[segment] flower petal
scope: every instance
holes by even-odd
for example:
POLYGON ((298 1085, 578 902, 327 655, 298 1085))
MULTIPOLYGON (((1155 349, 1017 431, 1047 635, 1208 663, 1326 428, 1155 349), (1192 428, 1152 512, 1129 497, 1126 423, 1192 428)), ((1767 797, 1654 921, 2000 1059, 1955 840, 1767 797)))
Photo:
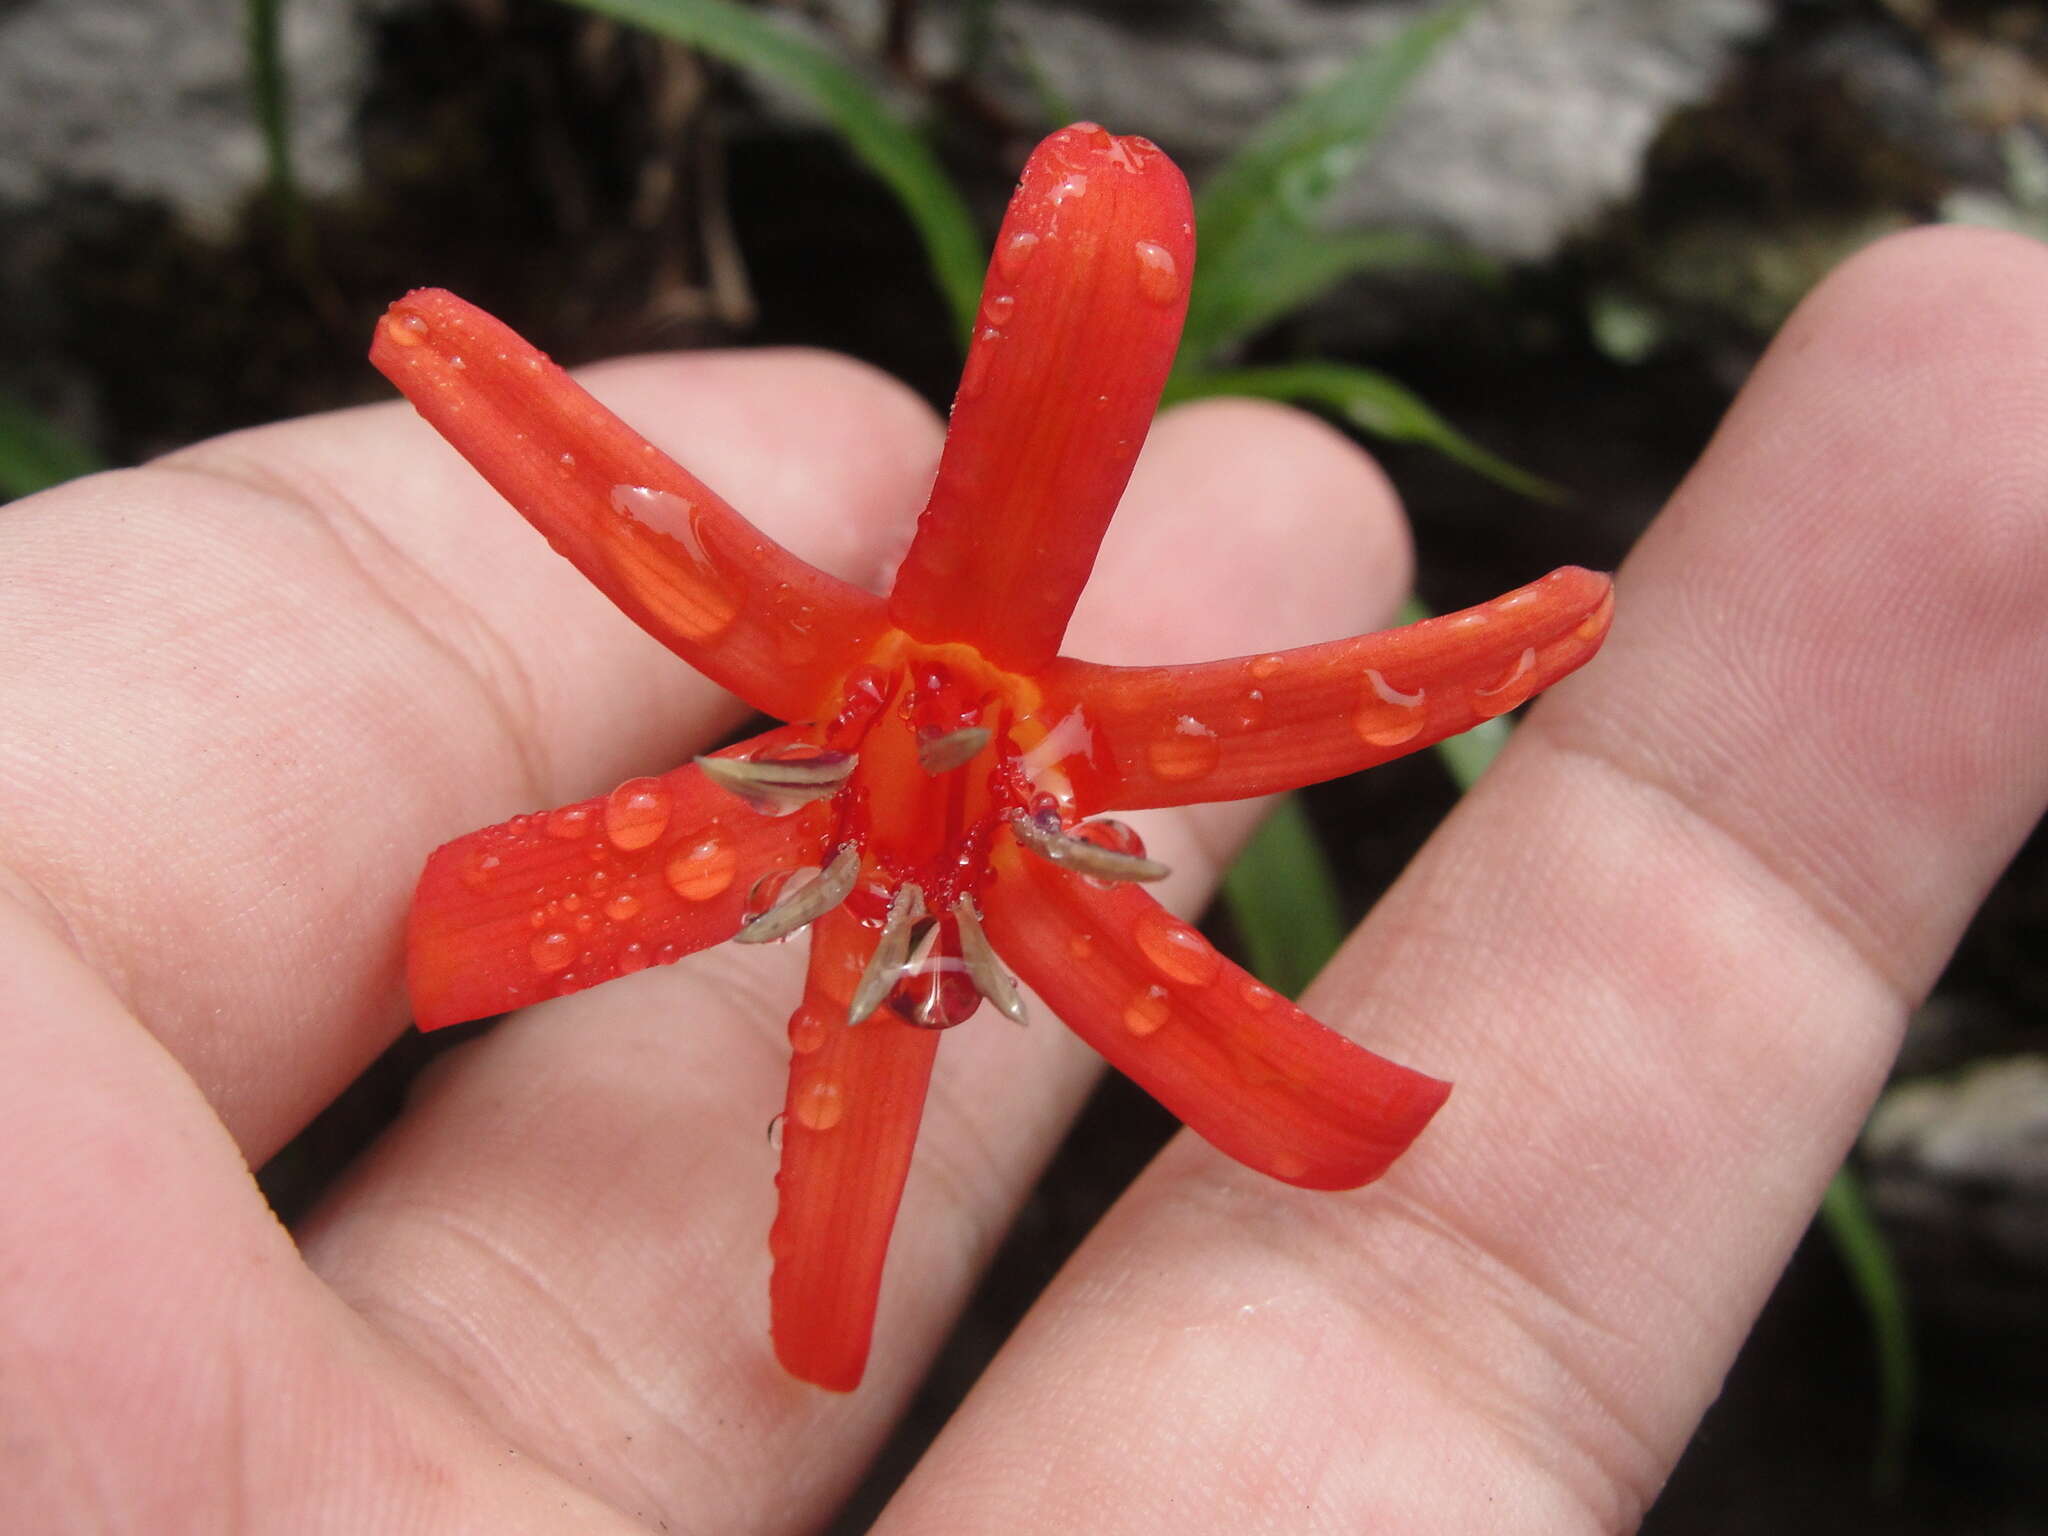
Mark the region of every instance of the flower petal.
POLYGON ((1300 1187, 1350 1189, 1377 1178, 1417 1135, 1449 1094, 1449 1085, 1379 1057, 1335 1033, 1222 957, 1202 937, 1133 885, 1100 886, 1025 856, 1006 838, 996 852, 998 879, 984 895, 984 926, 999 952, 1080 1037, 1213 1145, 1248 1166, 1300 1187))
MULTIPOLYGON (((744 921, 750 889, 762 873, 817 863, 830 822, 829 808, 819 804, 779 819, 758 814, 691 765, 662 776, 630 780, 611 794, 486 828, 443 845, 430 856, 416 891, 407 933, 409 982, 417 1024, 423 1031, 526 1006, 693 952, 730 938, 744 921)), ((736 756, 804 739, 802 731, 785 727, 727 749, 736 756)))
POLYGON ((1072 754, 1059 761, 1083 813, 1234 799, 1294 789, 1404 756, 1513 708, 1591 659, 1605 638, 1612 616, 1611 578, 1603 574, 1569 566, 1482 605, 1392 630, 1265 655, 1195 665, 1117 668, 1061 659, 1043 672, 1045 718, 1079 722, 1066 732, 1072 754))
POLYGON ((418 290, 393 305, 378 327, 370 358, 446 439, 571 562, 633 620, 700 671, 765 712, 790 721, 815 717, 852 654, 886 627, 881 600, 818 570, 766 539, 717 495, 615 417, 536 349, 491 316, 442 290, 418 290))
POLYGON ((834 1391, 852 1391, 864 1372, 888 1243, 907 1175, 940 1032, 914 1028, 883 1008, 858 1025, 847 1023, 848 1008, 878 934, 843 907, 815 923, 805 997, 790 1023, 792 1064, 782 1129, 778 1214, 772 1230, 771 1327, 778 1359, 792 1375, 834 1391))
POLYGON ((890 599, 890 617, 918 639, 971 643, 999 667, 1028 672, 1054 655, 1151 421, 1177 345, 1194 259, 1192 211, 1185 181, 1169 159, 1143 138, 1116 138, 1094 124, 1077 124, 1046 138, 1028 161, 1000 233, 935 485, 890 599))

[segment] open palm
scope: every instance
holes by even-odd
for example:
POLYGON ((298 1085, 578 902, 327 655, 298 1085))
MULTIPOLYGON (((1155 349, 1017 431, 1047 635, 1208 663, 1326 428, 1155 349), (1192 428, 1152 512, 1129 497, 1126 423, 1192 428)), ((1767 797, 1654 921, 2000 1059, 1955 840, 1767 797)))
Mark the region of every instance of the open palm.
MULTIPOLYGON (((423 851, 459 830, 673 763, 730 727, 735 707, 619 616, 404 408, 391 405, 245 433, 15 505, 0 530, 0 1527, 38 1531, 804 1531, 824 1520, 888 1429, 1097 1068, 1066 1031, 978 1025, 940 1060, 865 1387, 838 1398, 783 1376, 765 1343, 765 1253, 786 1014, 801 956, 724 948, 512 1017, 436 1065, 393 1130, 292 1240, 248 1176, 404 1027, 398 932, 423 851)), ((1343 1196, 1279 1187, 1184 1135, 1151 1167, 1052 1287, 882 1519, 886 1531, 1626 1530, 1673 1464, 1883 1077, 1905 1016, 2048 793, 2048 253, 2008 236, 1935 232, 1894 241, 1854 261, 1792 320, 1697 470, 1624 569, 1615 633, 1597 665, 1561 686, 1310 994, 1330 1024, 1460 1086, 1425 1138, 1381 1184, 1343 1196)), ((1171 413, 1156 427, 1077 623, 1076 648, 1111 661, 1190 659, 1298 644, 1386 619, 1408 581, 1405 533, 1386 483, 1332 433, 1273 407, 1212 403, 1171 413)), ((899 388, 839 360, 770 353, 639 360, 592 371, 590 386, 794 549, 855 581, 883 576, 937 452, 937 423, 899 388)), ((1195 910, 1256 806, 1161 812, 1144 829, 1195 910)))

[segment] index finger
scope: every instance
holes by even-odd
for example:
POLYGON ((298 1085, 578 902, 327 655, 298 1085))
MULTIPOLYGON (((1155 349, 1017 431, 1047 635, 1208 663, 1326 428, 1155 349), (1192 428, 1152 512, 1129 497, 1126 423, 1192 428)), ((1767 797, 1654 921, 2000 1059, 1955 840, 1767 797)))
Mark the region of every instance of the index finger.
MULTIPOLYGON (((737 717, 732 702, 629 623, 568 566, 537 553, 538 537, 402 403, 237 433, 140 469, 80 481, 13 506, 0 524, 0 709, 10 724, 0 759, 0 872, 100 970, 196 1078, 253 1160, 260 1160, 341 1087, 403 1024, 399 969, 403 909, 426 849, 483 821, 600 791, 634 773, 666 770, 737 717)), ((901 518, 928 480, 939 434, 923 404, 877 373, 826 355, 782 352, 633 360, 592 371, 591 388, 691 462, 771 533, 837 575, 872 582, 901 518)))

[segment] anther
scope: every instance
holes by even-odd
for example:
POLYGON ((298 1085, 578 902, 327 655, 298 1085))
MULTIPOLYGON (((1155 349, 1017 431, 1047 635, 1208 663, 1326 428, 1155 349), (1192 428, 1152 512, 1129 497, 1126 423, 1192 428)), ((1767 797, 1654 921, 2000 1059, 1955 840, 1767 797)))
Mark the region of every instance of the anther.
POLYGON ((1100 880, 1152 882, 1165 878, 1171 871, 1167 865, 1139 855, 1118 852, 1047 827, 1035 818, 1020 815, 1009 822, 1014 837, 1022 847, 1054 864, 1100 880))
POLYGON ((700 756, 693 761, 711 780, 746 802, 753 809, 769 816, 785 816, 810 803, 833 796, 853 772, 859 758, 852 753, 822 752, 810 757, 789 759, 758 759, 700 756))
POLYGON ((1014 980, 1002 967, 981 926, 976 908, 971 898, 962 895, 951 910, 957 926, 961 957, 978 991, 1005 1016, 1020 1025, 1028 1022, 1027 1009, 1014 980))
POLYGON ((878 1009, 901 974, 906 963, 915 926, 926 915, 921 890, 915 883, 905 882, 895 892, 881 935, 856 987, 849 1009, 849 1024, 859 1024, 878 1009))
POLYGON ((986 727, 972 726, 920 739, 916 750, 920 766, 929 774, 938 775, 964 766, 986 748, 992 738, 992 732, 986 727))
POLYGON ((854 887, 860 872, 861 854, 857 845, 850 843, 841 848, 815 879, 782 899, 740 928, 732 941, 745 944, 764 943, 780 939, 815 921, 841 904, 854 887))

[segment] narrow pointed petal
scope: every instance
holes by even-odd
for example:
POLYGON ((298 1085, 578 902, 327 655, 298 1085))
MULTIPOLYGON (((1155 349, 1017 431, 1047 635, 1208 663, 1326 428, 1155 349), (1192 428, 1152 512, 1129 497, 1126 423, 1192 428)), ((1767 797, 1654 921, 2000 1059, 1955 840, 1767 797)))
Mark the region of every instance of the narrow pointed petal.
POLYGON ((1514 708, 1591 659, 1606 636, 1612 613, 1611 579, 1605 575, 1569 566, 1485 604, 1389 631, 1264 655, 1186 666, 1116 668, 1062 659, 1044 672, 1046 715, 1083 722, 1069 733, 1079 749, 1060 763, 1086 813, 1244 798, 1294 789, 1406 755, 1514 708))
POLYGON ((644 440, 508 327, 448 292, 420 289, 394 304, 378 327, 370 359, 462 455, 571 562, 633 620, 700 671, 766 713, 794 721, 816 716, 847 657, 885 628, 882 601, 809 565, 766 539, 710 489, 644 440))
POLYGON ((1006 670, 1031 671, 1054 655, 1149 426, 1177 346, 1195 256, 1191 203, 1180 171, 1146 139, 1115 137, 1090 123, 1051 134, 1031 156, 1002 226, 935 485, 889 602, 891 619, 920 640, 967 642, 1006 670))
POLYGON ((983 895, 984 925, 997 950, 1075 1033, 1214 1146, 1246 1165, 1297 1186, 1321 1189, 1350 1189, 1377 1178, 1419 1133, 1448 1095, 1449 1085, 1379 1057, 1332 1031, 1228 961, 1149 896, 1131 885, 1101 887, 1025 856, 1008 841, 997 853, 998 881, 983 895))
MULTIPOLYGON (((611 794, 485 828, 445 844, 430 856, 417 887, 408 927, 408 979, 417 1023, 424 1031, 536 1003, 694 952, 732 937, 743 924, 750 887, 763 873, 817 862, 831 817, 823 805, 779 819, 755 815, 692 765, 664 775, 629 781, 611 794)), ((784 728, 729 749, 745 753, 799 740, 799 732, 784 728)))
POLYGON ((792 1064, 782 1132, 778 1212, 772 1232, 771 1326, 777 1357, 793 1376, 833 1391, 851 1391, 864 1372, 888 1244, 911 1159, 939 1035, 909 1026, 884 1008, 856 1028, 847 1026, 848 1010, 876 933, 842 908, 816 923, 805 998, 791 1021, 792 1064))

